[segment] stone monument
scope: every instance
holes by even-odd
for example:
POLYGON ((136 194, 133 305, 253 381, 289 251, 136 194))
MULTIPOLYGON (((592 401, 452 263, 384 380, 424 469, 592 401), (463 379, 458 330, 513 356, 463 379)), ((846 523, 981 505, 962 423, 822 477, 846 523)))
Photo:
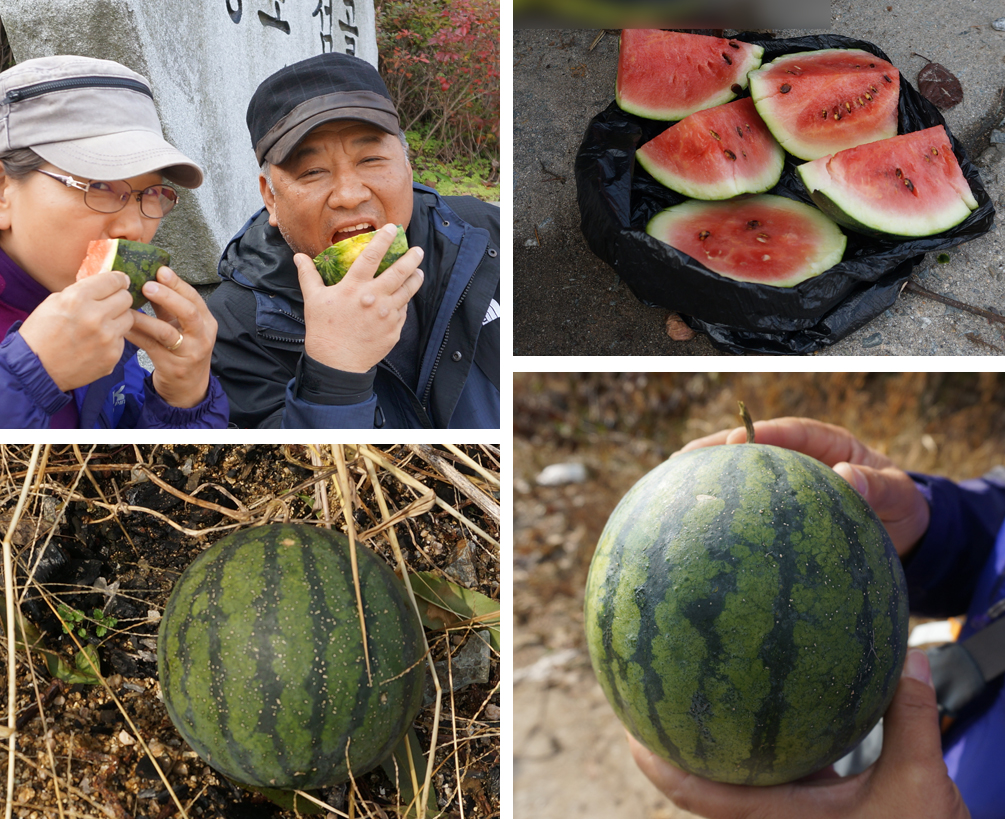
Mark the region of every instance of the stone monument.
POLYGON ((154 241, 172 253, 172 268, 193 284, 217 283, 216 266, 225 243, 262 204, 259 192, 258 171, 245 122, 247 104, 260 81, 283 66, 323 52, 336 51, 353 54, 376 65, 377 57, 373 0, 81 0, 3 0, 2 19, 16 61, 58 54, 76 54, 118 61, 145 76, 150 81, 166 139, 205 168, 206 180, 197 191, 180 190, 180 204, 164 221, 154 241))

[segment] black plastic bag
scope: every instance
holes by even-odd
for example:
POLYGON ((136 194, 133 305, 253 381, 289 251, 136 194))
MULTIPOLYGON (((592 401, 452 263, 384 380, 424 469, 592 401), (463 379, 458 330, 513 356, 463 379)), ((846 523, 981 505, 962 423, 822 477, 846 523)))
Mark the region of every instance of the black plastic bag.
MULTIPOLYGON (((668 123, 648 120, 623 112, 613 102, 590 122, 576 159, 575 171, 582 230, 590 249, 610 265, 642 302, 678 311, 692 328, 707 333, 716 347, 735 353, 796 354, 813 352, 838 341, 869 322, 893 304, 907 278, 926 252, 946 250, 988 232, 993 225, 994 207, 974 166, 959 143, 946 128, 957 159, 979 205, 963 223, 939 235, 909 240, 872 238, 847 230, 848 244, 842 261, 828 271, 788 289, 735 281, 708 270, 697 261, 645 233, 645 227, 652 215, 686 198, 662 186, 634 161, 636 148, 669 127, 668 123)), ((833 48, 859 48, 890 60, 876 45, 834 34, 775 40, 758 39, 754 34, 734 38, 764 47, 764 65, 785 53, 833 48)), ((901 74, 898 134, 946 124, 942 116, 901 74)), ((794 169, 803 162, 787 154, 781 181, 769 192, 812 204, 794 169)))

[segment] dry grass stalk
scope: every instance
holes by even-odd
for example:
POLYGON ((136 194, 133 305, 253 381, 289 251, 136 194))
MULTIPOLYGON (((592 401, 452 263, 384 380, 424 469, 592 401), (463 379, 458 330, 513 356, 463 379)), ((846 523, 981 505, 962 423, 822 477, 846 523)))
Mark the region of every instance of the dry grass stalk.
MULTIPOLYGON (((42 530, 41 514, 36 517, 34 541, 51 539, 70 501, 78 501, 105 512, 132 544, 122 519, 128 514, 143 514, 164 522, 188 536, 198 538, 276 519, 291 520, 292 505, 303 488, 314 488, 314 514, 331 527, 330 500, 340 505, 350 538, 368 541, 383 533, 390 544, 414 606, 418 609, 396 530, 410 518, 426 516, 437 506, 491 546, 499 543, 455 508, 440 499, 418 478, 406 471, 411 454, 399 458, 366 445, 357 447, 308 448, 313 476, 275 497, 268 495, 244 503, 216 484, 201 484, 192 492, 182 492, 164 481, 154 472, 154 450, 145 462, 139 447, 134 447, 135 463, 128 465, 93 463, 90 452, 72 447, 76 467, 53 464, 51 447, 34 448, 27 469, 12 470, 19 456, 14 448, 0 447, 4 487, 10 487, 14 476, 21 478, 21 502, 4 535, 5 584, 14 585, 12 537, 29 499, 39 502, 47 496, 59 499, 57 522, 42 530), (116 482, 112 481, 116 497, 107 497, 96 477, 119 471, 145 475, 154 485, 187 504, 220 513, 230 522, 197 530, 182 526, 155 509, 122 502, 116 482), (378 524, 357 535, 352 510, 365 507, 359 497, 364 482, 371 488, 380 516, 366 510, 378 524), (416 493, 415 499, 396 511, 388 503, 378 469, 416 493), (230 497, 238 509, 229 509, 197 497, 208 485, 230 497), (85 497, 76 487, 85 478, 98 497, 85 497), (332 478, 336 496, 329 499, 327 479, 332 478), (59 475, 70 475, 69 486, 59 480, 59 475)), ((498 690, 497 684, 462 730, 451 693, 451 739, 448 746, 439 747, 439 726, 443 704, 442 689, 427 641, 425 658, 433 674, 436 696, 428 758, 423 772, 419 760, 410 760, 409 770, 400 772, 412 780, 417 805, 399 807, 413 810, 424 819, 433 776, 445 765, 454 765, 454 791, 446 804, 456 800, 464 817, 461 789, 466 764, 461 759, 463 744, 499 736, 475 725, 475 721, 498 690), (449 748, 450 752, 437 763, 437 751, 449 748)), ((97 810, 98 814, 81 813, 71 802, 57 798, 58 816, 127 816, 113 795, 104 804, 72 783, 71 764, 87 765, 84 753, 67 748, 65 771, 59 770, 51 741, 47 747, 47 779, 69 799, 97 810)), ((188 819, 189 809, 209 785, 182 801, 156 759, 142 730, 134 723, 126 707, 96 668, 92 668, 105 692, 170 795, 177 816, 188 819)), ((9 622, 18 622, 10 612, 31 588, 63 622, 51 595, 35 581, 36 558, 19 597, 16 587, 4 590, 9 622)), ((387 816, 376 804, 370 804, 352 781, 348 815, 306 793, 302 796, 339 816, 387 816)), ((495 509, 482 509, 489 520, 498 520, 498 501, 462 476, 462 481, 426 458, 422 458, 467 499, 477 492, 495 504, 495 509)), ((8 669, 8 733, 15 730, 17 695, 15 669, 14 629, 10 629, 7 651, 8 669)), ((13 791, 13 767, 18 760, 39 771, 38 763, 17 752, 12 735, 8 739, 7 817, 14 808, 32 807, 18 802, 13 791)), ((498 487, 498 475, 454 447, 449 450, 477 475, 476 482, 498 487)), ((31 653, 23 655, 34 686, 34 697, 43 728, 46 724, 45 704, 39 682, 43 669, 36 669, 31 653)), ((419 553, 428 556, 413 536, 413 546, 419 553)), ((70 630, 70 636, 78 651, 83 647, 70 630)), ((490 448, 483 451, 490 463, 495 456, 490 448)), ((30 642, 22 631, 22 645, 30 642)), ((413 472, 424 477, 424 473, 412 466, 413 472)))

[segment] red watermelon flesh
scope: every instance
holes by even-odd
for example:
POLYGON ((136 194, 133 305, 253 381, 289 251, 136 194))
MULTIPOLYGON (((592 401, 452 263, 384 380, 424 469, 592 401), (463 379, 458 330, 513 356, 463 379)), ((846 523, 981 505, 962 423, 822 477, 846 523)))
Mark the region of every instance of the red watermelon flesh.
POLYGON ((656 214, 646 226, 647 233, 694 258, 708 269, 731 279, 789 288, 827 270, 841 261, 846 244, 846 238, 838 226, 821 212, 806 204, 774 195, 762 194, 721 202, 687 201, 656 214))
POLYGON ((761 65, 762 47, 734 40, 662 30, 624 29, 621 35, 616 91, 616 100, 622 110, 646 118, 669 121, 682 119, 692 113, 733 100, 747 85, 747 73, 761 65))
POLYGON ((669 128, 636 151, 636 159, 653 177, 669 188, 689 197, 708 200, 726 199, 740 194, 765 192, 777 184, 783 170, 784 152, 758 115, 751 99, 747 97, 726 104, 694 113, 669 128))
POLYGON ((784 55, 750 74, 751 94, 760 116, 786 151, 801 159, 812 160, 863 144, 895 136, 898 128, 899 72, 892 64, 861 49, 828 49, 784 55))
POLYGON ((859 232, 910 237, 932 235, 946 230, 965 220, 978 204, 958 163, 944 127, 940 125, 850 149, 801 165, 797 169, 803 183, 815 203, 837 221, 859 232))

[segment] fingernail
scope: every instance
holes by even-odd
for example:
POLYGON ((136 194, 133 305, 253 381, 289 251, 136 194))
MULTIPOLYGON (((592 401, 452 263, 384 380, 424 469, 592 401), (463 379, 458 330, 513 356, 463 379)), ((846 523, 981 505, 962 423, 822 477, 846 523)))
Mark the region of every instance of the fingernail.
POLYGON ((415 249, 418 253, 418 256, 420 260, 424 257, 424 252, 422 248, 417 246, 416 245, 415 249))
POLYGON ((849 463, 835 464, 835 472, 838 466, 843 467, 843 471, 847 473, 848 481, 855 490, 861 495, 865 497, 868 491, 868 482, 862 472, 849 463))
POLYGON ((423 270, 417 268, 416 272, 424 281, 424 271, 421 271, 423 270))
POLYGON ((383 229, 388 235, 395 236, 397 232, 397 225, 391 224, 387 224, 383 229))
POLYGON ((932 686, 932 680, 930 666, 927 655, 924 651, 917 649, 911 649, 907 656, 903 672, 903 676, 911 678, 932 686))
POLYGON ((144 294, 152 296, 158 293, 160 287, 157 283, 152 281, 147 281, 141 289, 144 294))

